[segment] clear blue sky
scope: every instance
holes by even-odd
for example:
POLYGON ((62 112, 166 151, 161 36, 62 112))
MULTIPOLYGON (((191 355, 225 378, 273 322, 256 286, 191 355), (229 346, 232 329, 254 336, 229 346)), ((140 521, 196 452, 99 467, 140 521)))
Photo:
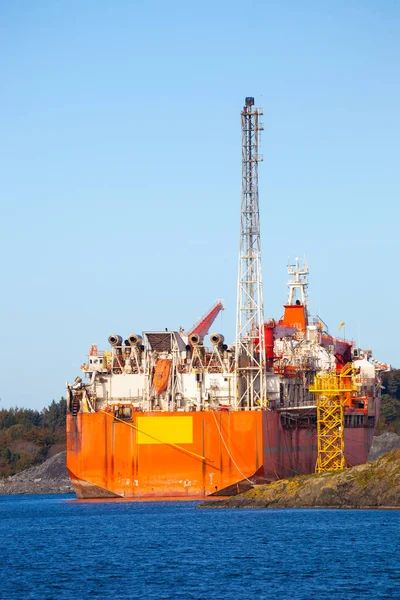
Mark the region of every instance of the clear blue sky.
POLYGON ((287 258, 307 254, 310 267, 310 304, 336 334, 340 321, 346 321, 346 337, 360 338, 361 346, 373 349, 375 357, 399 367, 399 263, 400 4, 390 0, 214 2, 68 0, 4 2, 0 4, 0 55, 1 75, 0 118, 1 262, 2 266, 0 374, 0 407, 19 406, 41 408, 63 395, 65 381, 75 378, 92 342, 105 348, 108 335, 191 325, 217 298, 224 298, 227 308, 214 327, 234 342, 241 172, 240 112, 245 96, 252 95, 265 111, 260 179, 265 315, 280 318, 286 296, 287 258))

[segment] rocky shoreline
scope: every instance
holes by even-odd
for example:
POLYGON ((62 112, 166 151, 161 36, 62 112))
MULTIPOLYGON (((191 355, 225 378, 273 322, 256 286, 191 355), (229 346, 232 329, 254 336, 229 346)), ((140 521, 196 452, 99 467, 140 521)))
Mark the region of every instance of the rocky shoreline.
POLYGON ((66 467, 66 451, 57 454, 50 458, 40 465, 35 466, 0 481, 0 495, 37 494, 60 494, 73 493, 74 491, 70 481, 66 467))
POLYGON ((368 463, 338 472, 331 472, 297 477, 289 479, 276 481, 266 485, 257 486, 246 492, 222 501, 207 501, 198 508, 400 508, 400 450, 395 450, 384 455, 374 462, 368 463))

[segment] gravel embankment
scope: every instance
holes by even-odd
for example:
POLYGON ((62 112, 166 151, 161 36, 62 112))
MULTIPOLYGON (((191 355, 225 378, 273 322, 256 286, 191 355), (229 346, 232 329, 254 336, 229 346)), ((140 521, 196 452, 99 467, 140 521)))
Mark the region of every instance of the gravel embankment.
POLYGON ((28 469, 13 476, 0 480, 0 495, 25 494, 46 494, 73 493, 73 489, 66 469, 66 452, 64 451, 53 456, 40 465, 28 469))

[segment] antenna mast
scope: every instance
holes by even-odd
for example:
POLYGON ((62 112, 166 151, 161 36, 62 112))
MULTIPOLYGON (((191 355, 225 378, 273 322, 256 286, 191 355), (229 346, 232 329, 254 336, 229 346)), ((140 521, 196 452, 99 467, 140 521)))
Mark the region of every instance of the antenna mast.
POLYGON ((237 408, 255 409, 265 405, 266 400, 265 385, 265 373, 266 367, 264 329, 264 316, 262 282, 258 181, 258 162, 263 160, 259 155, 259 133, 263 128, 258 117, 263 114, 263 110, 254 107, 254 98, 248 96, 241 114, 242 144, 242 178, 240 246, 238 276, 236 347, 236 374, 237 408))
POLYGON ((299 301, 307 308, 307 295, 306 291, 308 286, 308 279, 307 277, 309 273, 308 265, 305 256, 302 268, 299 262, 299 258, 296 257, 294 266, 288 263, 288 274, 294 277, 293 279, 289 279, 288 284, 289 291, 288 300, 288 305, 294 305, 296 301, 296 292, 298 291, 300 296, 299 301))

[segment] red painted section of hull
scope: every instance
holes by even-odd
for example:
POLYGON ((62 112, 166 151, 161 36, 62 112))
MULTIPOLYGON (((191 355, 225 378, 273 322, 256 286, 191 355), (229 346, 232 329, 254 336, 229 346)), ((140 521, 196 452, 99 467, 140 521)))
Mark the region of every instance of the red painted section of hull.
MULTIPOLYGON (((278 413, 265 413, 265 421, 263 425, 264 440, 263 457, 264 476, 268 479, 288 478, 301 474, 309 474, 314 472, 317 458, 317 433, 315 427, 302 427, 290 429, 283 427, 278 413)), ((366 463, 374 432, 374 428, 360 427, 345 428, 345 456, 347 464, 351 466, 366 463)))

